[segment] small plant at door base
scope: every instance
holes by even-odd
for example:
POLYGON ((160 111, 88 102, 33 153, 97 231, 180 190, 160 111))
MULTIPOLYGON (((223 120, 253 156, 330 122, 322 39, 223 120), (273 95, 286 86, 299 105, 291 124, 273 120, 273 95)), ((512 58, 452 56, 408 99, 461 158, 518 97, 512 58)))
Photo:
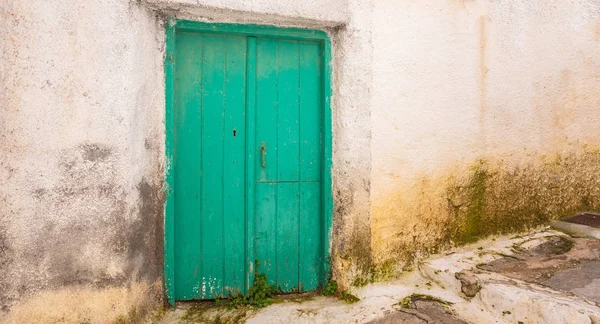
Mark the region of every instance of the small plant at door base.
POLYGON ((338 291, 338 285, 336 281, 334 280, 327 282, 322 292, 323 295, 328 296, 337 295, 338 291))
POLYGON ((242 293, 233 294, 225 298, 221 298, 216 300, 217 305, 227 305, 228 308, 238 308, 242 306, 251 306, 259 308, 269 306, 272 302, 272 297, 277 294, 282 293, 280 288, 273 286, 268 283, 268 278, 266 274, 256 272, 253 283, 248 292, 248 296, 244 296, 242 293))
POLYGON ((271 304, 273 296, 281 292, 280 288, 268 284, 268 279, 266 274, 262 273, 263 274, 256 273, 252 287, 249 289, 248 298, 248 304, 257 307, 265 307, 271 304))

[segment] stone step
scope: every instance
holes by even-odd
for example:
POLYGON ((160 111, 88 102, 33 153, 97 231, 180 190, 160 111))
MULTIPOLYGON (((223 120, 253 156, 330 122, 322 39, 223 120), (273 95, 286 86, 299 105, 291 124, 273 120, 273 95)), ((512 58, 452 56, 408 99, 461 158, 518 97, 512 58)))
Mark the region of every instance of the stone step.
MULTIPOLYGON (((434 258, 420 264, 418 269, 422 275, 443 288, 451 290, 463 298, 464 302, 455 303, 452 307, 458 316, 472 323, 546 323, 550 324, 565 323, 600 323, 600 308, 593 302, 580 296, 516 278, 519 274, 511 274, 512 278, 502 273, 483 270, 482 265, 502 259, 514 258, 516 262, 525 263, 524 259, 531 255, 526 253, 515 253, 515 247, 532 250, 556 237, 562 237, 562 232, 546 231, 531 237, 494 242, 488 242, 490 246, 478 249, 471 247, 455 253, 434 258)), ((552 261, 552 257, 540 258, 544 262, 552 261)), ((565 256, 561 256, 556 259, 572 258, 565 256)), ((574 251, 577 255, 581 255, 581 251, 574 251)))

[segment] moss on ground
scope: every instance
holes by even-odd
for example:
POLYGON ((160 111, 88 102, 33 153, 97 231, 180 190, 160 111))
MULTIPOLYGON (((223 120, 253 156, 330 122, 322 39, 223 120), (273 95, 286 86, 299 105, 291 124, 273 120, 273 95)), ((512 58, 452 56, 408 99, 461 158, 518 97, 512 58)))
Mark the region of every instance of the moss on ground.
POLYGON ((185 314, 181 318, 179 323, 184 324, 198 323, 225 324, 242 323, 247 317, 252 310, 252 306, 239 306, 236 308, 232 309, 226 306, 219 306, 212 302, 202 302, 204 303, 197 304, 188 309, 185 314))
POLYGON ((339 299, 349 304, 352 304, 360 301, 360 299, 356 296, 346 291, 341 291, 339 295, 339 299))
POLYGON ((429 295, 423 294, 413 294, 404 298, 396 304, 403 308, 412 308, 412 304, 416 301, 422 300, 436 302, 445 306, 451 306, 453 303, 440 299, 440 298, 429 295))

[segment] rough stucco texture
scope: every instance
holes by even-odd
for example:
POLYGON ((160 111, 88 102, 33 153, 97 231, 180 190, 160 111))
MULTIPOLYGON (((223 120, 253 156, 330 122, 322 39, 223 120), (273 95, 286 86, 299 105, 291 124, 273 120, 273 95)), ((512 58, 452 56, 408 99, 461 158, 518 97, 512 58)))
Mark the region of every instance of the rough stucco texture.
POLYGON ((304 27, 329 27, 341 25, 347 22, 349 13, 348 6, 350 0, 337 0, 333 1, 323 0, 301 1, 283 0, 142 0, 150 7, 171 16, 188 19, 219 22, 253 23, 275 25, 290 25, 304 27))
POLYGON ((387 275, 418 255, 494 233, 516 230, 581 210, 600 210, 600 193, 596 192, 600 143, 600 3, 594 0, 547 1, 437 0, 424 2, 380 0, 298 1, 216 1, 166 0, 85 2, 72 0, 0 1, 1 80, 0 99, 0 303, 3 313, 10 307, 25 315, 32 308, 53 307, 52 301, 70 291, 91 298, 116 294, 130 300, 161 279, 163 223, 164 134, 163 17, 168 15, 204 21, 243 22, 325 28, 333 39, 333 190, 335 202, 332 254, 333 276, 344 286, 364 283, 373 273, 387 275))
MULTIPOLYGON (((0 90, 0 230, 0 310, 5 311, 19 301, 30 297, 39 302, 28 305, 34 309, 52 308, 51 298, 41 299, 32 297, 39 292, 64 289, 87 289, 92 292, 113 287, 150 287, 161 278, 162 261, 163 191, 162 187, 164 151, 163 139, 164 99, 161 48, 163 30, 151 12, 128 1, 111 1, 91 2, 55 0, 51 1, 2 1, 0 5, 0 39, 1 43, 0 72, 2 83, 0 90)), ((138 289, 140 296, 148 293, 138 289)), ((124 293, 121 298, 132 298, 124 293)))
POLYGON ((374 8, 373 38, 372 173, 372 241, 373 257, 379 269, 388 274, 422 253, 433 252, 452 244, 465 243, 486 235, 517 230, 581 211, 599 211, 598 173, 600 136, 600 2, 592 0, 550 1, 493 1, 437 0, 428 2, 396 1, 377 1, 374 8))
POLYGON ((169 16, 195 20, 270 24, 328 29, 334 44, 334 64, 347 67, 334 75, 334 181, 336 205, 333 250, 333 273, 340 280, 368 272, 370 264, 369 188, 370 184, 370 96, 367 88, 371 81, 370 7, 355 1, 204 1, 199 2, 159 0, 137 1, 115 0, 98 3, 65 0, 1 2, 2 53, 0 71, 3 85, 0 99, 3 111, 1 116, 0 195, 0 305, 5 313, 11 309, 6 321, 23 322, 47 314, 46 322, 62 318, 94 322, 105 311, 107 318, 127 311, 126 307, 103 309, 115 303, 137 308, 148 304, 142 296, 155 296, 147 290, 161 291, 164 157, 164 79, 162 62, 164 51, 164 17, 169 16), (98 303, 81 303, 72 307, 58 307, 63 296, 80 296, 74 299, 98 299, 98 303), (347 23, 349 7, 354 11, 353 22, 340 29, 332 27, 347 23))
POLYGON ((369 276, 372 269, 370 216, 369 212, 371 188, 371 112, 372 58, 373 53, 371 27, 373 17, 371 1, 351 0, 349 4, 350 18, 348 24, 333 33, 333 78, 334 82, 332 119, 333 125, 333 183, 334 213, 332 243, 332 275, 344 288, 369 276))

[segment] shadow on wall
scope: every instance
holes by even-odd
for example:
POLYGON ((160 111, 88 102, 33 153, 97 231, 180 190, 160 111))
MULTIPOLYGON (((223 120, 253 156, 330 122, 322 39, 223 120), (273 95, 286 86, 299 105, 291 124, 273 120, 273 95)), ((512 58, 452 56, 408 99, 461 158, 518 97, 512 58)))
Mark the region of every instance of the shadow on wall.
POLYGON ((372 233, 373 237, 372 243, 376 274, 382 277, 390 276, 399 268, 410 266, 419 255, 427 255, 457 245, 466 244, 491 235, 512 233, 546 223, 550 220, 573 215, 585 211, 591 212, 600 211, 600 189, 598 177, 600 173, 600 149, 585 149, 569 154, 559 154, 544 157, 538 162, 515 166, 506 165, 502 160, 477 160, 469 167, 438 177, 423 176, 418 183, 408 189, 389 194, 387 198, 374 202, 372 233))

